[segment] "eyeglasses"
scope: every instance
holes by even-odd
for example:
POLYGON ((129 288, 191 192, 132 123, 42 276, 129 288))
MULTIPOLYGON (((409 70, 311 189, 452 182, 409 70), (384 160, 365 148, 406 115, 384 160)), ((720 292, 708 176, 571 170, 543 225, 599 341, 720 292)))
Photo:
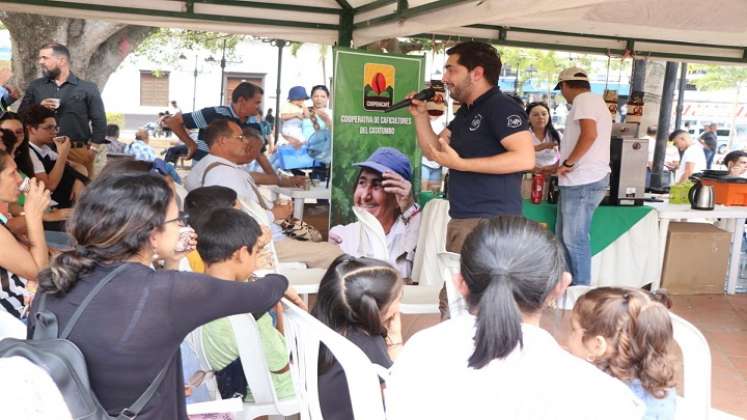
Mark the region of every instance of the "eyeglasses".
POLYGON ((43 125, 38 127, 41 129, 55 131, 55 132, 59 130, 59 127, 56 125, 43 125))
POLYGON ((243 135, 238 135, 236 136, 231 136, 228 138, 233 138, 237 139, 242 142, 248 142, 249 138, 243 135))
POLYGON ((181 227, 185 227, 189 226, 189 214, 185 212, 180 212, 178 217, 173 219, 168 220, 163 223, 164 225, 170 223, 175 222, 181 227))

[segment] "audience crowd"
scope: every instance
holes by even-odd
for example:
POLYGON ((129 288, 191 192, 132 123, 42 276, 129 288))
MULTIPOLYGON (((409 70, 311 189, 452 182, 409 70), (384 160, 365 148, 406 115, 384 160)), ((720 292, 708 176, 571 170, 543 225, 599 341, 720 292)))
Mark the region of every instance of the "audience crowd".
MULTIPOLYGON (((242 364, 232 316, 255 324, 277 399, 296 397, 285 333, 284 298, 360 348, 370 361, 389 370, 390 376, 381 383, 388 419, 508 418, 513 419, 673 419, 676 394, 672 361, 672 324, 663 298, 643 290, 605 287, 593 289, 581 297, 568 315, 572 330, 565 349, 539 322, 571 283, 589 284, 588 226, 575 233, 568 226, 587 225, 599 201, 598 187, 608 179, 609 114, 599 96, 589 92, 586 72, 574 67, 561 73, 558 88, 573 106, 568 118, 575 118, 562 139, 553 126, 548 104, 531 102, 524 110, 494 86, 498 76, 483 63, 501 63, 492 47, 468 41, 450 50, 445 83, 463 106, 449 127, 435 134, 422 102, 414 100, 411 109, 425 156, 451 171, 451 220, 447 247, 462 256, 452 286, 467 303, 467 312, 403 339, 399 305, 407 284, 419 281, 411 277, 422 217, 413 192, 413 168, 410 159, 395 148, 381 147, 355 166, 360 168, 352 195, 359 222, 331 227, 328 241, 303 241, 292 233, 291 203, 267 200, 261 185, 302 186, 304 177, 285 176, 270 164, 275 117, 284 142, 313 156, 316 170, 330 163, 322 149, 333 123, 326 86, 294 86, 276 116, 261 117, 262 88, 244 81, 234 89, 230 104, 183 113, 174 103, 161 122, 183 143, 168 150, 163 161, 150 143, 148 130, 138 130, 133 141, 120 141, 120 127, 107 123, 97 87, 69 72, 70 52, 58 43, 42 46, 38 60, 44 76, 30 83, 19 113, 3 112, 0 125, 0 309, 27 324, 29 340, 47 333, 49 315, 61 326, 74 325, 68 336, 85 357, 92 392, 109 415, 131 417, 130 406, 152 385, 157 393, 136 416, 140 419, 187 419, 186 403, 205 400, 207 393, 197 393, 208 375, 215 377, 219 397, 255 401, 244 372, 258 367, 242 364), (559 236, 520 216, 519 173, 528 170, 561 176, 559 236), (324 270, 311 310, 278 268, 289 261, 324 270), (389 261, 373 258, 367 250, 369 226, 381 226, 389 261), (183 183, 173 164, 180 156, 195 161, 183 183), (481 129, 473 114, 483 108, 491 130, 481 129), (483 200, 486 188, 506 195, 483 200), (88 301, 84 315, 75 314, 82 301, 88 301)), ((319 403, 325 419, 353 419, 346 372, 328 348, 321 346, 318 358, 319 403)), ((674 131, 670 137, 683 154, 677 168, 679 181, 711 164, 687 132, 674 131)), ((732 176, 744 176, 747 154, 734 151, 724 159, 732 176)))

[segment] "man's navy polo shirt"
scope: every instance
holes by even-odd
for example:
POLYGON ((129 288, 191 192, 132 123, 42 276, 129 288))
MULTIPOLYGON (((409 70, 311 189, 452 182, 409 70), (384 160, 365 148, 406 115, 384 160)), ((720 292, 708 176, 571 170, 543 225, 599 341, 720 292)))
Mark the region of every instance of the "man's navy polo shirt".
POLYGON ((185 127, 189 129, 199 129, 198 137, 196 141, 199 150, 209 152, 206 140, 206 129, 211 122, 217 119, 228 119, 237 123, 241 128, 246 127, 254 128, 261 132, 261 126, 255 122, 250 122, 250 117, 242 122, 238 115, 234 112, 231 106, 216 106, 206 108, 182 115, 185 127))
MULTIPOLYGON (((511 135, 528 129, 527 115, 520 105, 513 99, 503 94, 498 87, 493 87, 475 101, 472 105, 462 104, 448 128, 451 133, 450 145, 463 158, 479 158, 492 156, 506 152, 501 142, 505 138, 511 135)), ((498 215, 522 215, 521 183, 522 173, 516 173, 496 175, 461 171, 449 169, 448 196, 450 207, 450 216, 455 219, 478 218, 488 218, 498 215)))

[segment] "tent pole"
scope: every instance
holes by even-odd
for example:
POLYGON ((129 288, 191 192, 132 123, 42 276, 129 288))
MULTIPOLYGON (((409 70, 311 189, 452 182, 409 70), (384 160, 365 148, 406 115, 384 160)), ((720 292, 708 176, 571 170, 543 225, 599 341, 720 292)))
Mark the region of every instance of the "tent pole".
POLYGON ((672 109, 673 96, 677 75, 677 62, 667 62, 666 65, 657 129, 657 134, 651 180, 651 185, 652 189, 661 189, 663 184, 661 180, 666 152, 672 109))
POLYGON ((678 88, 678 94, 676 110, 675 129, 680 129, 682 124, 682 115, 684 107, 683 105, 684 99, 685 90, 687 78, 688 65, 685 61, 680 64, 680 74, 678 88))
POLYGON ((631 83, 630 92, 643 92, 644 90, 645 79, 646 69, 646 61, 641 59, 637 59, 634 61, 633 72, 631 78, 631 83))
POLYGON ((276 94, 275 123, 274 144, 276 148, 277 146, 279 136, 280 126, 280 103, 281 87, 282 65, 282 59, 283 49, 286 45, 286 41, 282 40, 275 40, 274 42, 278 49, 278 64, 277 73, 276 94))

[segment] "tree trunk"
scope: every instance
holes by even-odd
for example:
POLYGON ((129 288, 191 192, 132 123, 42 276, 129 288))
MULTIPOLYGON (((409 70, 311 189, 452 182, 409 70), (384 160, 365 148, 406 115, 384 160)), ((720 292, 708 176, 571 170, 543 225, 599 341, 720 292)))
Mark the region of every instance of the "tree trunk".
POLYGON ((95 20, 72 19, 31 14, 6 12, 0 15, 0 19, 10 33, 13 54, 12 69, 14 76, 11 83, 23 92, 30 82, 41 75, 37 64, 39 48, 45 43, 53 41, 66 45, 71 53, 71 71, 82 79, 92 81, 102 90, 111 74, 127 56, 132 51, 149 35, 157 28, 127 25, 95 20))

